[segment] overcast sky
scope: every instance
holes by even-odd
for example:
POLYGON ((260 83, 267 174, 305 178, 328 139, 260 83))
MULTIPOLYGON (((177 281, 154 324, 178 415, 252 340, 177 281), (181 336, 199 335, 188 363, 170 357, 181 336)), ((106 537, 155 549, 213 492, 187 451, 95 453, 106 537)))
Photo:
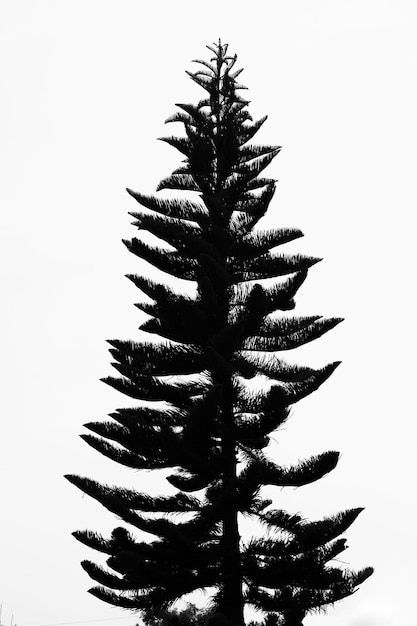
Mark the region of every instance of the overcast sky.
POLYGON ((288 355, 293 362, 314 366, 341 359, 344 363, 320 390, 294 407, 292 418, 276 438, 273 457, 287 463, 331 448, 343 452, 337 470, 317 483, 297 490, 272 490, 274 505, 315 518, 354 506, 367 507, 347 533, 350 548, 341 558, 354 568, 372 564, 377 571, 359 592, 322 616, 306 618, 305 626, 409 626, 415 614, 415 338, 415 277, 417 4, 412 0, 273 0, 208 2, 117 0, 3 0, 0 5, 1 71, 0 89, 1 263, 2 327, 0 601, 3 605, 3 623, 29 626, 98 620, 109 626, 135 623, 135 618, 86 594, 91 582, 78 563, 97 555, 71 538, 72 530, 87 528, 108 534, 119 522, 62 478, 64 473, 78 473, 103 482, 157 492, 160 484, 155 477, 121 469, 79 440, 83 422, 99 420, 130 401, 98 381, 111 372, 105 338, 139 338, 140 313, 132 306, 141 296, 123 274, 139 272, 139 261, 125 250, 120 239, 136 235, 127 213, 137 207, 124 190, 126 186, 152 194, 158 182, 179 164, 180 154, 155 139, 168 131, 162 122, 175 111, 174 102, 197 102, 202 93, 183 72, 192 68, 191 59, 208 56, 204 46, 221 37, 239 57, 254 117, 270 116, 257 138, 284 147, 269 171, 280 183, 264 225, 298 226, 306 236, 287 248, 325 258, 312 270, 297 299, 297 312, 341 316, 347 320, 325 337, 288 355))

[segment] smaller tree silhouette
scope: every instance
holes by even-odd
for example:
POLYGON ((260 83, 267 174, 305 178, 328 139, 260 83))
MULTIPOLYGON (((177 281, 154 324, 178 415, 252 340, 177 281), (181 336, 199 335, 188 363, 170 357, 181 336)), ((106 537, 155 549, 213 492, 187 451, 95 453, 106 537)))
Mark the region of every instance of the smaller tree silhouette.
POLYGON ((155 614, 155 612, 145 614, 143 617, 144 626, 208 626, 209 610, 199 609, 192 603, 188 603, 186 607, 182 610, 176 609, 168 609, 162 610, 155 614))

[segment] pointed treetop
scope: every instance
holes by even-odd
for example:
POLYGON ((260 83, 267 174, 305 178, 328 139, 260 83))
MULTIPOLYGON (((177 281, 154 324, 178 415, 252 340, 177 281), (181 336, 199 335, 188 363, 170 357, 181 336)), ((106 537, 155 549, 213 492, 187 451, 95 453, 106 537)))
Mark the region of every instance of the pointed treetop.
MULTIPOLYGON (((210 58, 210 62, 200 59, 193 59, 192 62, 200 64, 207 69, 202 69, 196 72, 192 72, 186 71, 187 74, 202 86, 203 82, 208 84, 213 77, 224 79, 227 77, 233 81, 242 73, 243 68, 238 69, 232 74, 230 73, 237 60, 237 54, 232 56, 227 54, 228 44, 222 45, 220 38, 218 43, 213 43, 213 46, 208 45, 205 47, 215 54, 210 58), (224 65, 224 71, 222 71, 224 65)), ((235 85, 235 89, 247 89, 242 85, 235 85)))

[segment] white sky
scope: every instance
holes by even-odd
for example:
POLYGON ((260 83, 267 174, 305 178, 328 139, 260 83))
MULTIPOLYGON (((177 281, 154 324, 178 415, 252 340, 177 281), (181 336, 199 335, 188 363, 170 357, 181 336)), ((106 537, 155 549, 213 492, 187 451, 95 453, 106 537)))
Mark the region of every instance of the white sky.
POLYGON ((61 478, 64 473, 79 473, 101 481, 156 491, 154 478, 120 468, 85 445, 77 436, 87 421, 104 419, 115 407, 128 406, 130 401, 97 380, 111 373, 105 338, 138 338, 139 312, 131 305, 141 297, 123 274, 139 271, 139 263, 119 241, 135 235, 127 212, 137 207, 123 189, 128 186, 149 194, 179 162, 179 153, 154 139, 176 129, 162 126, 177 102, 195 102, 203 93, 184 75, 192 58, 206 56, 205 45, 221 37, 239 57, 254 116, 270 115, 258 140, 285 146, 268 172, 281 180, 266 223, 300 227, 306 236, 288 248, 324 257, 300 291, 296 312, 346 316, 346 322, 324 337, 288 356, 298 363, 317 365, 341 358, 344 363, 322 389, 297 405, 276 446, 276 459, 287 462, 332 448, 343 452, 338 468, 324 480, 299 490, 273 491, 276 505, 315 518, 354 506, 367 507, 347 534, 351 548, 341 558, 355 568, 372 564, 377 571, 356 595, 331 609, 328 615, 305 619, 306 626, 408 626, 415 614, 415 452, 414 435, 415 269, 416 143, 417 4, 411 0, 296 0, 207 2, 118 0, 4 0, 0 5, 1 72, 0 117, 1 226, 2 358, 0 597, 6 626, 13 615, 18 626, 30 626, 111 618, 107 626, 136 623, 125 612, 102 603, 85 592, 92 583, 78 563, 84 558, 95 559, 97 554, 73 540, 71 530, 89 528, 107 534, 119 521, 61 478))

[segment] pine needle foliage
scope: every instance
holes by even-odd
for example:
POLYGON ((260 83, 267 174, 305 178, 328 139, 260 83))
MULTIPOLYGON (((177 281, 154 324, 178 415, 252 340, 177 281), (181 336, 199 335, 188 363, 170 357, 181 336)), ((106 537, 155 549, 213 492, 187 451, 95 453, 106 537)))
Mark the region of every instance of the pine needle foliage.
POLYGON ((167 283, 160 283, 144 275, 128 275, 148 300, 136 305, 150 317, 139 328, 154 337, 144 342, 110 340, 110 350, 118 376, 104 378, 104 382, 140 403, 133 408, 119 408, 111 415, 112 421, 88 423, 84 441, 107 457, 134 470, 170 469, 167 480, 174 489, 174 495, 153 497, 141 492, 103 485, 84 477, 68 475, 67 479, 134 529, 148 533, 154 540, 140 541, 125 527, 116 527, 108 539, 88 530, 73 533, 79 541, 108 556, 106 569, 87 560, 81 565, 97 584, 89 592, 110 604, 141 612, 145 618, 169 610, 175 601, 196 590, 214 590, 208 624, 244 625, 243 607, 250 604, 263 612, 266 626, 299 626, 307 612, 320 610, 353 593, 372 572, 370 567, 355 573, 329 564, 347 547, 341 536, 363 509, 352 509, 314 523, 271 507, 271 501, 262 498, 262 486, 303 486, 319 479, 335 468, 340 453, 330 450, 284 468, 267 456, 268 437, 287 420, 291 406, 320 387, 340 363, 335 362, 318 369, 288 364, 277 353, 300 346, 323 335, 342 320, 319 316, 291 317, 295 294, 319 258, 280 252, 278 247, 303 235, 297 228, 260 229, 258 225, 274 196, 276 181, 263 172, 280 150, 278 145, 255 145, 251 141, 267 117, 254 122, 237 79, 236 60, 220 42, 208 47, 213 56, 209 61, 197 60, 199 70, 187 73, 206 93, 198 104, 177 104, 179 111, 166 121, 182 123, 186 135, 161 138, 184 156, 181 166, 159 183, 158 190, 194 191, 195 199, 174 199, 127 190, 142 208, 132 213, 136 227, 169 244, 167 249, 136 238, 124 242, 129 251, 168 275, 188 281, 197 288, 194 296, 179 294, 167 283), (268 538, 241 541, 238 522, 240 512, 265 524, 268 538), (260 375, 270 383, 250 391, 248 381, 260 375))

